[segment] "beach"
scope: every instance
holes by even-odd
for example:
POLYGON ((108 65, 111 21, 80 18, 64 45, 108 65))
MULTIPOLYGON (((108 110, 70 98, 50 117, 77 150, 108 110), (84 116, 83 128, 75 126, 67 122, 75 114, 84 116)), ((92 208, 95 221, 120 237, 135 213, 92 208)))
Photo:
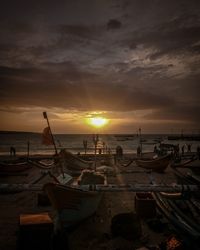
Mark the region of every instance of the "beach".
MULTIPOLYGON (((135 192, 106 192, 95 214, 76 227, 73 231, 67 234, 69 249, 136 249, 145 245, 157 245, 163 241, 166 237, 166 233, 156 233, 149 229, 146 222, 142 220, 142 231, 141 238, 133 241, 127 240, 120 237, 112 237, 111 230, 111 221, 114 216, 121 213, 126 213, 135 212, 135 192)), ((0 245, 2 250, 12 250, 16 249, 17 241, 19 230, 19 219, 21 214, 34 214, 48 212, 53 219, 53 212, 51 206, 38 206, 38 192, 25 191, 14 194, 7 194, 1 195, 0 204, 0 228, 1 232, 0 239, 0 245)), ((125 168, 120 164, 116 164, 114 167, 118 172, 126 170, 135 171, 135 173, 108 175, 107 180, 109 184, 148 184, 153 178, 156 183, 172 184, 176 181, 173 173, 169 166, 164 173, 148 173, 141 168, 137 167, 134 162, 125 168)), ((17 176, 1 177, 1 183, 33 183, 41 176, 42 170, 32 166, 28 171, 23 172, 24 176, 17 176)), ((49 176, 45 176, 36 184, 43 184, 52 180, 49 176)), ((128 162, 132 155, 126 155, 123 160, 124 163, 128 162)))

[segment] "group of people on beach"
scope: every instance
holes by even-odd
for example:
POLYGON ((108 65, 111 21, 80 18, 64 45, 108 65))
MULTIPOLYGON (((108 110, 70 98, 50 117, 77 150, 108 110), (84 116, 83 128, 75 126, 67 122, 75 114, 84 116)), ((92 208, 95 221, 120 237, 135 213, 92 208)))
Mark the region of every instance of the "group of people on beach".
MULTIPOLYGON (((191 152, 191 148, 192 144, 184 144, 181 148, 181 154, 184 155, 185 151, 185 147, 187 147, 187 152, 191 152)), ((177 146, 179 147, 179 143, 177 146)))
MULTIPOLYGON (((192 151, 192 144, 185 144, 181 146, 181 153, 180 151, 180 147, 178 143, 174 148, 173 152, 172 152, 175 158, 180 158, 180 157, 185 155, 186 152, 189 153, 193 152, 192 151), (187 148, 187 152, 186 150, 187 148)), ((199 160, 200 158, 200 146, 198 145, 196 149, 196 153, 199 160)))

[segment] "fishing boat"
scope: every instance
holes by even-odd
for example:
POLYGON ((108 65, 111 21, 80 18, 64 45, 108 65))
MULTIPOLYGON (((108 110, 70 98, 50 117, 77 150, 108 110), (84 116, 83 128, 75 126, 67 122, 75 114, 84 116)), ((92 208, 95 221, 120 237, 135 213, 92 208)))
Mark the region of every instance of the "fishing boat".
MULTIPOLYGON (((189 172, 183 172, 179 170, 181 169, 176 168, 172 168, 174 174, 177 180, 177 183, 183 185, 198 185, 199 187, 200 183, 200 180, 198 176, 196 176, 193 174, 189 172)), ((195 198, 195 200, 199 200, 200 199, 200 195, 199 192, 194 192, 192 196, 193 201, 195 198)), ((188 196, 191 196, 190 193, 190 189, 186 190, 182 190, 187 193, 188 193, 188 196)))
POLYGON ((59 154, 57 160, 56 158, 57 164, 57 165, 64 169, 62 170, 67 170, 68 172, 69 173, 73 175, 74 174, 80 174, 82 170, 89 169, 94 169, 94 161, 90 161, 84 160, 68 151, 66 149, 62 149, 59 154))
POLYGON ((171 159, 171 155, 166 155, 166 156, 155 158, 157 159, 149 160, 139 159, 135 160, 136 163, 138 167, 140 167, 151 170, 157 172, 164 172, 166 168, 167 168, 170 163, 171 159))
POLYGON ((17 173, 22 172, 31 168, 30 164, 26 161, 22 162, 12 163, 0 162, 0 173, 17 173))
MULTIPOLYGON (((44 189, 48 196, 51 203, 53 207, 56 212, 55 225, 55 230, 64 229, 68 229, 76 225, 96 212, 97 209, 102 197, 103 192, 98 192, 85 190, 73 185, 69 186, 55 183, 48 183, 44 185, 44 189)), ((104 175, 92 171, 86 170, 88 171, 83 171, 76 184, 105 184, 105 179, 104 175)))
POLYGON ((184 196, 182 192, 172 193, 164 192, 160 192, 160 195, 164 198, 175 200, 182 199, 184 196))
POLYGON ((117 134, 119 135, 114 135, 117 141, 122 141, 133 140, 134 139, 134 135, 124 134, 117 134))
POLYGON ((187 166, 190 166, 188 165, 194 161, 196 160, 192 158, 190 159, 181 159, 180 161, 171 163, 171 167, 176 168, 187 168, 187 166))
POLYGON ((36 159, 32 160, 34 159, 29 159, 28 162, 32 165, 41 169, 48 170, 49 168, 49 170, 53 168, 55 165, 55 163, 53 159, 51 160, 38 160, 36 159))
POLYGON ((200 173, 200 160, 195 159, 191 159, 189 160, 187 161, 189 162, 185 162, 185 164, 182 162, 176 164, 172 164, 172 167, 175 168, 184 168, 189 169, 195 174, 199 175, 200 173))
POLYGON ((189 200, 173 200, 165 198, 164 198, 158 193, 153 193, 153 196, 156 201, 158 208, 174 227, 178 234, 180 235, 196 248, 191 248, 194 249, 200 249, 197 247, 200 237, 200 231, 199 220, 200 222, 199 212, 189 200))

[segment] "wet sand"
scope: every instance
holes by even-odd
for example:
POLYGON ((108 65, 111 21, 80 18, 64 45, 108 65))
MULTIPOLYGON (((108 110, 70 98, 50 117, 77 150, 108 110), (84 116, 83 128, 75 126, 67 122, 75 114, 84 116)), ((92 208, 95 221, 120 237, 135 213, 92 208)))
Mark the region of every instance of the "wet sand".
MULTIPOLYGON (((142 238, 135 241, 129 241, 119 237, 117 238, 112 238, 110 229, 112 217, 120 213, 124 213, 133 212, 135 209, 135 193, 131 192, 124 192, 114 193, 110 192, 104 194, 102 201, 95 215, 89 218, 79 225, 68 235, 69 249, 75 250, 90 249, 96 250, 103 249, 122 249, 135 249, 146 244, 154 245, 159 243, 166 237, 165 233, 156 233, 149 229, 146 223, 142 220, 142 238)), ((37 201, 37 192, 32 192, 28 191, 15 194, 0 195, 0 250, 12 250, 16 249, 17 237, 19 230, 19 214, 47 212, 52 216, 53 214, 52 210, 50 206, 46 207, 38 206, 37 201)), ((146 173, 143 169, 136 167, 134 162, 126 168, 125 168, 118 164, 114 167, 118 170, 134 170, 138 173, 126 174, 118 174, 115 176, 108 176, 108 183, 113 184, 150 183, 150 179, 153 177, 156 183, 163 183, 170 184, 176 182, 176 180, 169 166, 166 170, 164 174, 153 173, 152 175, 146 173)), ((28 176, 18 176, 0 177, 0 183, 33 183, 41 174, 41 170, 33 166, 30 170, 24 172, 28 176)), ((42 184, 52 180, 51 178, 47 176, 38 182, 42 184)), ((123 163, 127 163, 131 156, 129 155, 124 158, 123 163)))

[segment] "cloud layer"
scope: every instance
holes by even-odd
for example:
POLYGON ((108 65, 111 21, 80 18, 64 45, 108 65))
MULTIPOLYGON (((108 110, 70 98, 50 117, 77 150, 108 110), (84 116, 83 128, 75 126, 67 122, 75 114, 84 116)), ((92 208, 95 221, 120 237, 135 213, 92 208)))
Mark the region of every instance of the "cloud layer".
POLYGON ((0 98, 1 112, 4 112, 4 117, 6 121, 6 112, 21 110, 27 112, 28 108, 39 107, 60 110, 64 109, 69 111, 76 110, 76 112, 89 112, 98 110, 121 116, 122 112, 128 115, 132 112, 140 112, 138 122, 162 121, 177 124, 177 122, 198 128, 199 120, 198 111, 200 107, 199 101, 200 59, 200 2, 195 0, 189 1, 133 1, 129 0, 97 1, 90 0, 78 1, 27 1, 12 1, 12 7, 9 1, 5 2, 0 11, 0 98))

